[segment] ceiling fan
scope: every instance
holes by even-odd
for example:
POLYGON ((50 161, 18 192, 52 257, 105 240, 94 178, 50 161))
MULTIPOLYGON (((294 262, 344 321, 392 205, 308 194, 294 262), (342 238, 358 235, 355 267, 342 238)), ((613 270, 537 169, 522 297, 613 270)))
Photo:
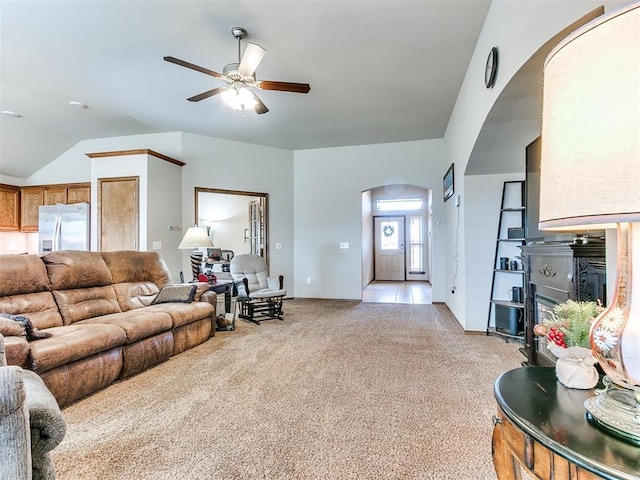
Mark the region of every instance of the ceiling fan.
POLYGON ((272 90, 307 94, 310 90, 310 85, 305 83, 298 83, 262 80, 257 80, 255 74, 256 69, 266 52, 260 45, 249 42, 241 58, 241 40, 247 36, 247 31, 241 27, 233 27, 231 32, 238 41, 238 63, 231 63, 225 66, 222 74, 217 72, 179 59, 171 56, 165 56, 163 60, 224 80, 228 86, 220 86, 189 98, 188 101, 197 102, 219 94, 228 105, 237 110, 253 110, 258 114, 263 114, 269 111, 265 105, 249 87, 254 87, 264 90, 272 90))

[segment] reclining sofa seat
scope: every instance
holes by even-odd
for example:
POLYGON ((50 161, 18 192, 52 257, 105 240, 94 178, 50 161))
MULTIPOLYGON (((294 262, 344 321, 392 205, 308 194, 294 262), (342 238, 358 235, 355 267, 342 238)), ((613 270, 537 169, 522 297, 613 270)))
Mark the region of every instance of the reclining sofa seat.
POLYGON ((26 279, 0 283, 0 312, 27 316, 38 329, 51 333, 52 337, 28 342, 21 338, 6 337, 8 362, 34 370, 40 375, 61 406, 68 404, 118 380, 133 375, 207 340, 215 331, 215 293, 209 292, 206 283, 198 286, 194 302, 151 305, 160 289, 172 281, 164 262, 156 252, 139 252, 133 251, 105 252, 59 251, 42 255, 8 255, 0 257, 0 275, 5 279, 26 279))

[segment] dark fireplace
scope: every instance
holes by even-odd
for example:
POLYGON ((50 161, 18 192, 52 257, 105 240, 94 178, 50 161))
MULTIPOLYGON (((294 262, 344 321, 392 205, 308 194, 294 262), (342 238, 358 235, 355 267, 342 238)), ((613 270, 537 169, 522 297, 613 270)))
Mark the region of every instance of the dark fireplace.
POLYGON ((525 274, 525 345, 523 352, 527 358, 527 364, 534 365, 553 366, 556 358, 546 349, 546 339, 536 337, 533 333, 533 327, 548 317, 555 306, 569 299, 581 301, 606 301, 606 283, 605 250, 604 244, 587 245, 560 243, 542 243, 522 246, 522 261, 525 274))
MULTIPOLYGON (((533 298, 534 314, 534 326, 541 323, 546 319, 550 317, 554 307, 560 303, 562 303, 562 300, 552 298, 536 293, 535 293, 533 298)), ((546 337, 540 337, 536 336, 533 340, 535 344, 535 350, 537 353, 538 357, 543 357, 543 359, 538 358, 539 363, 555 363, 555 358, 547 348, 547 341, 546 337)))

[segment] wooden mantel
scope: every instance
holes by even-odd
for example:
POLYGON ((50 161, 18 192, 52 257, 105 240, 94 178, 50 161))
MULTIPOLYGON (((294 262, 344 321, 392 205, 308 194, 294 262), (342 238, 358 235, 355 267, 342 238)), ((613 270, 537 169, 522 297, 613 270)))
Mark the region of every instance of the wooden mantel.
POLYGON ((177 165, 181 167, 186 165, 186 163, 163 154, 154 151, 149 149, 137 149, 133 150, 126 150, 105 152, 87 153, 86 155, 90 158, 100 158, 133 155, 144 154, 153 156, 166 161, 177 165))

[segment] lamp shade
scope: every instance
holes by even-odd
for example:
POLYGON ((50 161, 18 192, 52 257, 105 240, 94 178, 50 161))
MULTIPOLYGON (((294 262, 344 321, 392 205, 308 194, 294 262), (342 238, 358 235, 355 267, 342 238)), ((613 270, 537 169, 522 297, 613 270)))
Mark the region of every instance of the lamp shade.
POLYGON ((546 59, 544 76, 540 200, 540 229, 606 228, 617 222, 636 222, 640 219, 640 2, 635 2, 609 15, 596 19, 575 32, 553 49, 546 59))
POLYGON ((551 51, 545 62, 543 104, 540 201, 540 229, 606 228, 617 224, 617 274, 612 297, 606 308, 591 324, 590 333, 591 350, 605 374, 603 381, 605 388, 586 400, 587 418, 592 424, 640 446, 640 0, 586 24, 551 51))
POLYGON ((208 247, 214 247, 206 231, 203 228, 195 226, 197 227, 189 227, 187 230, 178 247, 180 249, 190 249, 208 247))

